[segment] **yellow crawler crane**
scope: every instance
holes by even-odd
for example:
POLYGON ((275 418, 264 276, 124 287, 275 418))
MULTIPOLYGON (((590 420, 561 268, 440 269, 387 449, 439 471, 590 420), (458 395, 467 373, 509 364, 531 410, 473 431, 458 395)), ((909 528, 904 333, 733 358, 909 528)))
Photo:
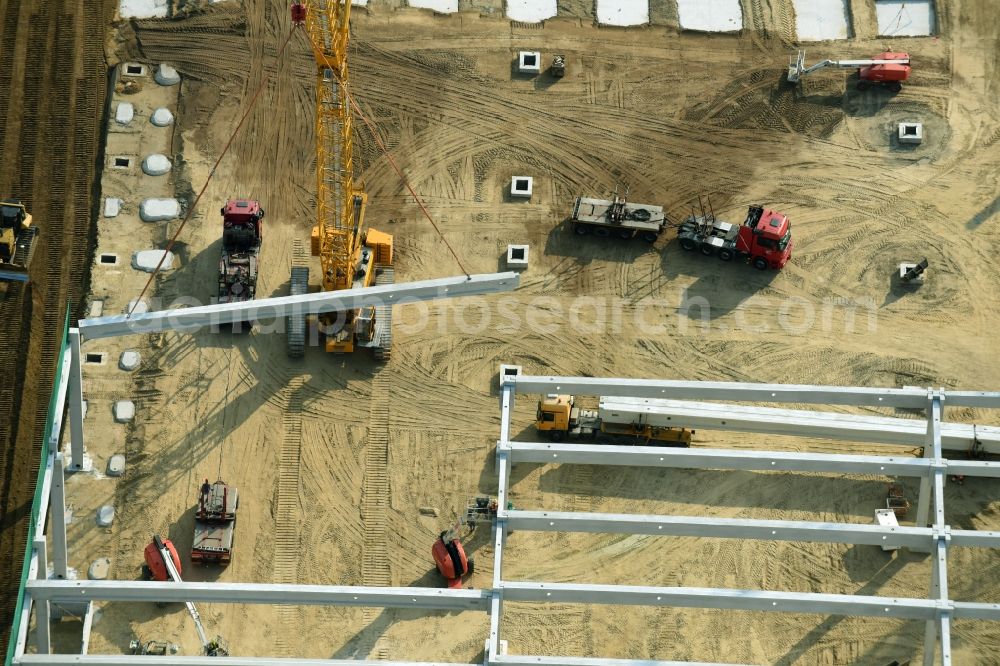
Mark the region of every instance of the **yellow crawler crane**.
MULTIPOLYGON (((390 234, 364 228, 367 196, 353 175, 353 152, 352 101, 350 97, 347 58, 349 35, 350 0, 314 0, 292 3, 292 21, 299 26, 304 24, 317 64, 316 134, 317 222, 311 233, 311 253, 320 259, 322 290, 327 291, 365 287, 393 282, 392 260, 393 240, 390 234)), ((378 360, 388 360, 391 346, 391 306, 385 305, 320 315, 319 328, 325 337, 325 349, 329 352, 350 353, 360 347, 372 348, 378 360)), ((305 343, 305 320, 301 317, 289 319, 289 356, 302 357, 305 343)), ((308 293, 308 267, 293 265, 290 284, 292 295, 308 293)))

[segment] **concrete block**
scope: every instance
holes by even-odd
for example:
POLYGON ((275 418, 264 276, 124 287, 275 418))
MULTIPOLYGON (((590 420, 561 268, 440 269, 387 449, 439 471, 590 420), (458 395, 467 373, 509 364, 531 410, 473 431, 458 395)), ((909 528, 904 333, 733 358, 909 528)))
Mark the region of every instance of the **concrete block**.
POLYGON ((140 365, 141 357, 139 352, 133 350, 123 351, 120 357, 119 364, 119 368, 126 371, 131 371, 136 369, 140 365))
POLYGON ((88 401, 84 399, 82 402, 82 418, 86 419, 86 418, 88 411, 88 401))
POLYGON ((110 570, 110 559, 106 557, 95 559, 88 568, 88 578, 91 580, 107 580, 110 570))
POLYGON ((103 309, 104 301, 100 299, 92 301, 90 306, 88 318, 94 318, 101 317, 103 313, 103 309))
POLYGON ((922 123, 910 122, 900 122, 898 125, 898 139, 901 144, 920 144, 923 138, 922 127, 922 123))
POLYGON ((141 168, 146 175, 157 176, 167 174, 171 169, 171 161, 165 155, 159 154, 151 154, 144 158, 141 168))
POLYGON ((500 384, 503 385, 506 380, 520 376, 523 371, 522 366, 518 365, 513 365, 501 364, 499 372, 500 384))
POLYGON ((507 267, 511 269, 522 269, 527 268, 528 264, 529 245, 516 245, 512 244, 507 246, 506 263, 507 267))
POLYGON ((533 186, 533 181, 532 177, 524 176, 512 176, 510 192, 511 197, 524 198, 531 198, 533 186))
POLYGON ((177 73, 176 69, 169 65, 162 63, 158 66, 154 79, 159 84, 165 86, 175 85, 180 82, 180 75, 177 73))
POLYGON ((157 126, 162 127, 169 126, 173 121, 173 115, 170 110, 164 107, 160 107, 154 111, 150 118, 151 123, 157 126))
MULTIPOLYGON (((898 527, 898 521, 895 512, 891 509, 880 509, 875 511, 875 519, 874 524, 884 527, 898 527)), ((883 545, 881 547, 883 551, 891 551, 898 550, 900 546, 887 546, 883 545)))
POLYGON ((122 18, 161 18, 167 16, 169 8, 167 0, 120 0, 119 7, 119 12, 122 18))
POLYGON ((160 261, 164 254, 162 250, 151 249, 135 252, 132 261, 132 267, 138 270, 146 272, 154 272, 159 264, 161 270, 171 270, 174 257, 173 252, 166 252, 166 256, 163 260, 161 265, 160 261))
POLYGON ((122 201, 120 198, 107 197, 105 200, 104 211, 104 217, 109 218, 116 217, 120 212, 122 201))
POLYGON ((100 507, 97 514, 97 524, 102 527, 110 527, 114 520, 115 512, 114 505, 107 504, 100 507))
POLYGON ((120 476, 124 473, 125 465, 125 455, 117 454, 111 457, 108 463, 107 470, 107 475, 115 477, 120 476))
POLYGON ((127 125, 131 122, 134 116, 134 106, 130 103, 124 102, 120 102, 116 109, 115 120, 118 124, 127 125))
POLYGON ((126 314, 130 313, 137 314, 143 314, 149 311, 148 302, 144 299, 131 299, 125 308, 123 308, 123 313, 126 314))
POLYGON ((122 75, 131 77, 138 76, 145 76, 147 73, 147 69, 145 65, 140 63, 136 63, 124 63, 120 72, 122 75))
POLYGON ((133 420, 135 413, 135 406, 133 402, 129 400, 121 400, 114 403, 113 411, 114 419, 117 423, 126 423, 133 420))
POLYGON ((540 52, 532 51, 520 51, 518 59, 518 72, 522 74, 537 74, 541 72, 541 57, 540 52))
POLYGON ((140 205, 140 216, 143 221, 150 222, 176 219, 180 214, 180 204, 178 200, 173 198, 153 198, 143 200, 140 205))

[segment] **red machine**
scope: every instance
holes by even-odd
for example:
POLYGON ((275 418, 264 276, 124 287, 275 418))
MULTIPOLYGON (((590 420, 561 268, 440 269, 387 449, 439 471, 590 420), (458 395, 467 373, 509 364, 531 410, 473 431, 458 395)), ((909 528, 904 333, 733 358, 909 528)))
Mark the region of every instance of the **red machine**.
POLYGON ((160 535, 155 535, 152 542, 146 546, 143 552, 145 564, 143 568, 143 572, 146 578, 161 582, 175 580, 165 561, 165 556, 168 554, 179 579, 181 568, 180 559, 172 542, 168 539, 161 539, 160 535))
POLYGON ((463 576, 473 573, 474 567, 474 561, 466 556, 464 549, 453 529, 441 533, 438 540, 436 540, 432 548, 432 555, 438 570, 446 580, 448 588, 461 588, 463 576))
POLYGON ((883 85, 893 92, 899 92, 902 87, 902 82, 908 80, 911 70, 909 54, 886 51, 868 60, 825 60, 809 67, 804 66, 805 51, 800 50, 794 60, 790 62, 787 77, 790 83, 797 83, 802 77, 820 69, 831 67, 845 69, 857 69, 859 75, 857 86, 858 90, 865 90, 874 85, 883 85))
POLYGON ((683 249, 690 251, 698 249, 706 256, 714 255, 725 262, 739 256, 759 270, 782 269, 790 259, 793 247, 790 221, 784 214, 758 206, 751 206, 743 223, 738 225, 718 220, 713 213, 705 214, 703 209, 700 218, 693 215, 681 224, 678 231, 678 238, 683 249))
POLYGON ((221 210, 223 221, 222 255, 219 270, 219 303, 225 303, 252 300, 255 296, 257 277, 257 261, 262 242, 262 222, 264 211, 257 201, 245 199, 230 199, 221 210))

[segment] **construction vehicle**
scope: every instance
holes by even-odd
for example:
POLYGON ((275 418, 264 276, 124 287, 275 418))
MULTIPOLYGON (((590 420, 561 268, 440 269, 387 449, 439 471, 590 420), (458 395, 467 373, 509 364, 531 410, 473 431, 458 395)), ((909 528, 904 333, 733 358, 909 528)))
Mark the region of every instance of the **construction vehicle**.
POLYGON ((552 76, 556 78, 560 78, 564 77, 566 72, 565 67, 565 56, 561 54, 554 56, 550 69, 552 76))
POLYGON ((254 299, 258 274, 258 258, 262 241, 262 220, 265 212, 257 201, 246 199, 230 199, 221 210, 223 221, 222 254, 219 266, 219 284, 218 295, 219 303, 230 303, 246 301, 254 299))
POLYGON ((798 83, 802 77, 824 68, 858 69, 857 90, 866 90, 874 85, 882 85, 894 92, 899 92, 902 88, 902 82, 908 80, 911 70, 909 54, 886 51, 871 59, 855 60, 825 60, 808 67, 805 66, 805 50, 799 50, 796 57, 790 61, 787 78, 790 83, 798 83))
MULTIPOLYGON (((349 80, 347 57, 351 3, 337 0, 311 0, 307 2, 292 2, 291 11, 293 24, 304 25, 313 50, 317 69, 316 136, 317 220, 310 237, 311 254, 320 260, 322 290, 329 291, 393 283, 393 238, 389 234, 365 228, 366 195, 354 178, 353 153, 352 101, 348 90, 349 80)), ((359 348, 372 348, 377 360, 388 360, 391 347, 391 306, 385 305, 319 315, 318 325, 325 338, 325 348, 327 352, 347 353, 359 348)), ((294 359, 304 354, 306 328, 302 317, 289 324, 288 353, 294 359)), ((308 293, 308 267, 293 266, 289 291, 294 295, 308 293)))
POLYGON ((132 655, 169 656, 177 654, 179 650, 179 646, 173 643, 162 641, 152 640, 144 642, 137 639, 130 640, 129 648, 132 655))
POLYGON ((793 246, 790 221, 784 214, 758 206, 750 206, 745 221, 740 225, 718 220, 712 212, 706 213, 703 205, 700 217, 693 214, 679 226, 677 237, 681 246, 686 251, 698 250, 706 256, 714 255, 725 262, 737 257, 762 270, 783 268, 791 258, 793 246))
POLYGON ((474 559, 467 556, 461 541, 462 537, 460 533, 463 527, 468 528, 463 538, 468 538, 475 530, 480 521, 484 519, 491 521, 496 518, 498 506, 497 501, 490 498, 481 496, 473 499, 467 505, 465 514, 448 530, 442 532, 432 546, 432 556, 439 573, 445 578, 448 588, 461 588, 463 579, 474 572, 474 559))
MULTIPOLYGON (((158 535, 154 535, 151 543, 147 545, 144 551, 145 564, 143 570, 146 577, 153 580, 163 582, 169 581, 178 583, 182 582, 180 561, 175 547, 169 539, 163 539, 158 535)), ((194 622, 205 656, 229 656, 228 646, 222 638, 208 639, 198 611, 193 602, 185 602, 186 607, 194 622)))
POLYGON ((29 281, 28 268, 34 251, 35 241, 40 229, 32 224, 32 218, 21 201, 13 199, 0 200, 0 280, 23 282, 29 281))
POLYGON ((662 206, 630 203, 626 201, 627 189, 624 196, 618 196, 616 188, 611 200, 579 197, 575 200, 571 218, 574 232, 579 235, 591 234, 601 237, 614 237, 622 239, 629 239, 637 236, 648 243, 655 242, 666 226, 666 218, 662 206))
POLYGON ((206 479, 202 487, 195 515, 194 535, 190 557, 193 563, 228 565, 231 561, 237 512, 239 505, 239 497, 237 489, 231 488, 221 479, 212 484, 206 479))
POLYGON ((569 437, 580 439, 584 438, 608 440, 613 443, 619 443, 688 447, 695 431, 668 425, 667 420, 658 418, 655 414, 624 414, 618 407, 617 402, 622 398, 600 397, 598 410, 586 409, 577 406, 575 396, 562 394, 548 394, 539 401, 536 416, 536 429, 553 441, 561 441, 569 437))

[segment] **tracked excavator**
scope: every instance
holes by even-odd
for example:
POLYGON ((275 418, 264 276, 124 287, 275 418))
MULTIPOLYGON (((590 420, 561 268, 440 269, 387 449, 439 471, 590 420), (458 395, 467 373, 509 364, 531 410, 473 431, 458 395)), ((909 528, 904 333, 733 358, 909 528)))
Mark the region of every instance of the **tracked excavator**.
MULTIPOLYGON (((317 221, 310 235, 311 255, 319 257, 321 289, 327 291, 367 287, 377 284, 390 284, 394 281, 392 265, 393 239, 389 234, 365 228, 366 194, 354 177, 352 110, 347 86, 349 79, 347 56, 351 3, 340 0, 311 0, 291 4, 292 23, 304 27, 313 50, 317 68, 316 133, 317 221)), ((317 322, 327 352, 346 353, 362 348, 371 348, 377 360, 388 361, 391 348, 391 305, 382 305, 320 315, 317 322)), ((305 316, 289 318, 288 355, 296 359, 304 354, 306 327, 305 316)), ((297 264, 291 268, 290 294, 307 294, 309 287, 308 266, 297 264)))
POLYGON ((32 218, 21 201, 14 199, 5 199, 0 202, 0 280, 25 282, 29 280, 28 268, 33 254, 35 242, 39 230, 32 222, 32 218))
POLYGON ((857 89, 864 90, 876 85, 884 86, 893 92, 899 92, 902 88, 902 82, 908 80, 911 73, 910 56, 906 53, 886 51, 871 59, 853 60, 823 60, 811 66, 805 67, 805 50, 799 50, 796 57, 790 61, 787 78, 790 83, 798 83, 802 77, 825 68, 858 69, 857 89))

